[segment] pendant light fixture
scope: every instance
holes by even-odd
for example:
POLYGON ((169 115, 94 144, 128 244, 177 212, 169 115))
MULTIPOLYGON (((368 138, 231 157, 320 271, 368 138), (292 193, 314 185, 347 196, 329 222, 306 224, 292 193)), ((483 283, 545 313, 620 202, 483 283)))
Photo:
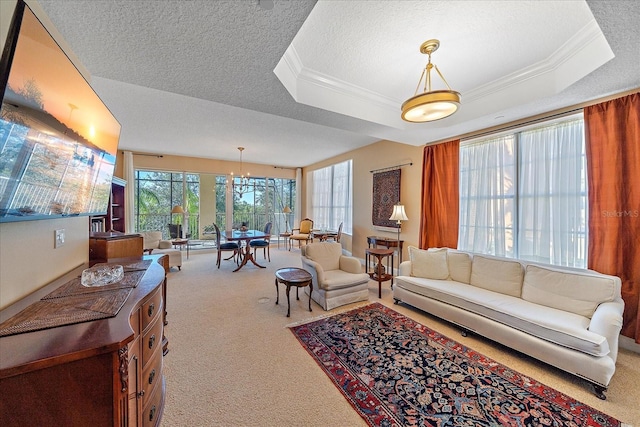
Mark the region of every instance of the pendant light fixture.
POLYGON ((402 110, 401 118, 406 121, 419 123, 438 120, 449 116, 456 112, 460 104, 460 93, 452 90, 444 78, 438 67, 431 62, 431 54, 437 50, 440 44, 439 40, 435 39, 431 39, 423 43, 420 47, 420 52, 424 54, 428 55, 428 63, 423 71, 417 86, 415 95, 403 103, 401 108, 402 110), (434 68, 448 89, 431 91, 431 71, 434 68), (421 85, 424 79, 423 93, 418 94, 421 85))
POLYGON ((235 191, 242 198, 243 194, 250 191, 249 176, 251 175, 247 172, 246 177, 243 172, 243 163, 242 154, 245 148, 243 147, 237 147, 240 152, 240 174, 239 181, 237 184, 233 172, 230 173, 231 177, 231 187, 233 191, 235 191))

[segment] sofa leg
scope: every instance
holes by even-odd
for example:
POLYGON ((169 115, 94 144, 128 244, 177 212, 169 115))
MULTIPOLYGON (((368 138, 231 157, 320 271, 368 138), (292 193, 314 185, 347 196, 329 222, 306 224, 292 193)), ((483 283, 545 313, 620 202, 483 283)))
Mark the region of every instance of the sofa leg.
POLYGON ((399 299, 395 298, 394 299, 394 304, 397 305, 401 302, 399 299))
POLYGON ((460 332, 463 337, 467 337, 468 335, 468 331, 464 329, 462 329, 461 332, 460 332))
POLYGON ((606 395, 603 393, 608 389, 598 384, 593 384, 595 392, 595 394, 598 398, 602 400, 606 400, 606 395))
POLYGON ((181 266, 178 266, 179 271, 181 271, 181 266))

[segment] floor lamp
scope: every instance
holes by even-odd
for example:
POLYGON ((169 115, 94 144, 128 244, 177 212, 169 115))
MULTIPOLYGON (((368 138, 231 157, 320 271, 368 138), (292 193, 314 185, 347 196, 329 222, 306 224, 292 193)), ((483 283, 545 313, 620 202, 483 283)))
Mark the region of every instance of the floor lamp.
MULTIPOLYGON (((400 260, 400 249, 401 251, 400 243, 400 239, 401 221, 407 221, 408 218, 405 212, 404 206, 399 203, 394 205, 392 214, 389 220, 397 221, 397 246, 399 253, 398 260, 398 264, 400 260)), ((399 264, 398 267, 399 269, 399 264)))
MULTIPOLYGON (((182 206, 178 205, 177 205, 172 208, 171 213, 173 217, 173 214, 181 214, 183 217, 181 223, 184 224, 184 214, 185 212, 182 206)), ((184 237, 183 232, 183 226, 181 225, 177 228, 179 228, 181 232, 179 234, 178 238, 182 238, 184 237)))
POLYGON ((285 214, 285 220, 286 228, 285 232, 288 233, 289 233, 288 228, 288 215, 292 212, 289 206, 285 206, 282 212, 285 214))

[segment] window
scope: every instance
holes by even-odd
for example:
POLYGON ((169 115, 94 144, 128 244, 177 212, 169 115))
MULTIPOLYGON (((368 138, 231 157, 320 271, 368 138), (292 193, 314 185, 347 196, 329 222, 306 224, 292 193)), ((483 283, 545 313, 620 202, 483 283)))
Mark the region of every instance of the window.
POLYGON ((316 170, 311 173, 311 177, 312 199, 311 203, 310 216, 314 221, 314 228, 324 228, 337 230, 340 224, 343 223, 343 233, 352 234, 352 159, 344 162, 321 169, 316 170))
POLYGON ((199 175, 195 174, 189 174, 155 171, 136 170, 135 175, 134 200, 135 198, 134 213, 136 231, 143 231, 156 230, 163 231, 165 239, 169 236, 168 224, 182 224, 182 220, 186 217, 185 235, 196 236, 198 232, 200 189, 199 175), (186 211, 186 216, 171 214, 172 206, 181 205, 186 211), (187 202, 183 207, 183 200, 187 202))
MULTIPOLYGON (((218 183, 218 193, 223 201, 220 207, 224 208, 224 196, 233 194, 233 197, 228 197, 229 202, 233 204, 233 211, 232 224, 239 227, 243 222, 251 229, 263 229, 267 222, 272 222, 272 233, 279 234, 290 229, 291 225, 290 219, 292 214, 283 212, 286 205, 291 209, 295 208, 296 189, 295 180, 283 178, 260 178, 252 177, 248 179, 249 190, 240 195, 236 191, 232 191, 224 176, 220 176, 218 183)), ((218 209, 220 213, 225 214, 225 209, 218 209)), ((218 224, 226 224, 224 220, 218 224)))
POLYGON ((587 230, 586 162, 583 119, 573 116, 569 119, 506 135, 461 143, 460 154, 460 221, 458 248, 475 252, 518 258, 550 264, 586 268, 587 230))

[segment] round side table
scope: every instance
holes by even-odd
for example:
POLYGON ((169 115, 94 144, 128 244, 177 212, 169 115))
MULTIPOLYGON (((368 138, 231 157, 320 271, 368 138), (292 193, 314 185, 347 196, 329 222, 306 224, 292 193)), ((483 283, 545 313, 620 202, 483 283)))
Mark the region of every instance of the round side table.
POLYGON ((283 238, 284 242, 284 246, 286 250, 288 248, 289 240, 289 239, 292 234, 291 232, 284 232, 279 234, 278 245, 278 250, 280 246, 280 238, 283 238))
POLYGON ((379 292, 379 298, 381 298, 381 285, 383 281, 393 280, 393 255, 395 250, 391 249, 373 248, 367 248, 365 253, 369 256, 372 256, 376 258, 376 263, 373 272, 369 273, 368 271, 369 265, 366 266, 369 276, 378 282, 379 292), (382 262, 383 258, 387 258, 387 268, 392 273, 390 274, 386 272, 382 262), (391 262, 389 264, 389 258, 391 262))
POLYGON ((286 287, 286 291, 288 306, 287 317, 290 317, 290 288, 295 285, 296 289, 296 299, 299 300, 298 291, 300 287, 310 286, 309 299, 309 310, 311 313, 311 294, 313 289, 312 278, 311 274, 305 270, 300 268, 288 267, 290 268, 284 268, 278 269, 275 273, 275 283, 277 295, 276 304, 279 304, 279 289, 278 284, 283 283, 286 287))

